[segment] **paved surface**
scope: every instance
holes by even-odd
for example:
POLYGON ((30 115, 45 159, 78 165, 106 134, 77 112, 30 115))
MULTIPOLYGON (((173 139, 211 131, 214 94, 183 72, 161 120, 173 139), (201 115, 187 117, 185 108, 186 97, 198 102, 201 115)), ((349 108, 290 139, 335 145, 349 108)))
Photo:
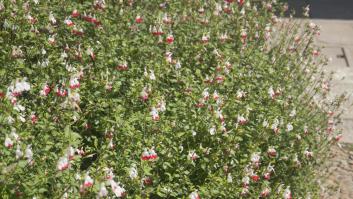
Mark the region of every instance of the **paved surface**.
POLYGON ((353 20, 353 0, 288 0, 290 6, 295 9, 297 13, 301 13, 303 7, 309 4, 310 4, 311 10, 310 15, 312 18, 323 19, 334 19, 353 20))
POLYGON ((322 52, 333 60, 324 68, 329 72, 335 72, 330 93, 331 96, 338 95, 345 92, 348 94, 348 100, 344 106, 345 112, 342 119, 342 124, 336 128, 342 128, 343 135, 342 142, 342 147, 333 147, 331 154, 330 160, 326 162, 323 172, 327 174, 322 183, 322 199, 353 199, 353 0, 289 0, 290 6, 292 6, 299 12, 300 8, 310 3, 311 10, 310 15, 312 21, 321 27, 321 36, 317 39, 316 43, 325 47, 322 52))
POLYGON ((333 78, 331 93, 331 96, 338 95, 346 92, 348 99, 344 106, 345 111, 343 115, 343 124, 338 127, 343 129, 343 135, 342 142, 353 143, 353 20, 332 20, 316 19, 312 19, 312 21, 321 27, 321 34, 318 38, 316 42, 320 45, 324 46, 323 53, 333 60, 325 68, 327 72, 335 72, 333 78))
POLYGON ((343 124, 338 127, 343 129, 343 136, 342 141, 348 143, 353 143, 353 0, 288 0, 291 9, 294 9, 298 18, 300 18, 303 8, 310 4, 310 17, 313 22, 320 26, 321 30, 321 36, 317 39, 316 43, 322 46, 324 46, 323 53, 332 59, 332 60, 326 68, 327 72, 335 72, 332 84, 331 96, 338 95, 345 92, 348 96, 348 100, 344 107, 345 111, 343 118, 343 124))

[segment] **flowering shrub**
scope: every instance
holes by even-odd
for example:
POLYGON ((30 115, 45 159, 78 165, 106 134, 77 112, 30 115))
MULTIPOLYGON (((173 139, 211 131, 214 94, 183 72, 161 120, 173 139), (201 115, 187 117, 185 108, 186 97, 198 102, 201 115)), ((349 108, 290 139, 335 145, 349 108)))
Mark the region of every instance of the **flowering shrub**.
POLYGON ((270 1, 231 0, 219 1, 192 1, 188 0, 172 1, 153 0, 145 1, 100 0, 92 1, 32 1, 8 0, 0 2, 0 34, 1 54, 0 105, 1 157, 0 192, 3 197, 43 198, 112 197, 141 198, 263 198, 268 197, 289 199, 309 196, 318 197, 315 181, 317 174, 316 169, 330 145, 340 138, 334 127, 339 114, 334 112, 342 100, 328 101, 329 79, 322 74, 322 66, 326 61, 312 42, 313 37, 319 34, 318 27, 310 22, 301 28, 290 19, 282 19, 277 16, 288 12, 286 6, 270 1))

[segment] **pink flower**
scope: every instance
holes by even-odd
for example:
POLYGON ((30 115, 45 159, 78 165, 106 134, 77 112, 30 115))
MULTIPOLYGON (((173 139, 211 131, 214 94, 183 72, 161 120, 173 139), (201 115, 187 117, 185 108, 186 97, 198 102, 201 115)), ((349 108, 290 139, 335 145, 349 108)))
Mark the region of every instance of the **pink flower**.
POLYGON ((63 97, 67 96, 67 90, 66 89, 57 87, 56 92, 57 96, 63 97))
POLYGON ((31 117, 31 120, 32 124, 36 124, 38 121, 38 117, 34 114, 33 114, 29 117, 31 117))
POLYGON ((40 95, 43 96, 47 96, 50 92, 51 91, 50 87, 46 84, 45 84, 40 92, 40 95))
POLYGON ((202 43, 206 44, 207 42, 208 44, 209 39, 209 35, 203 35, 201 39, 202 43))

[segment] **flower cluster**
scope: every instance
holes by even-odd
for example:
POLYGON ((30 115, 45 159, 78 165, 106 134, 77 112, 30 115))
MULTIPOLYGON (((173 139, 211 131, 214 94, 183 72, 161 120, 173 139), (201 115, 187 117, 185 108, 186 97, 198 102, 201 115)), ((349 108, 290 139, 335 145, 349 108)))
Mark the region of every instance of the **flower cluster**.
POLYGON ((2 53, 0 57, 0 128, 1 154, 0 173, 2 195, 6 198, 20 197, 27 198, 113 198, 186 198, 194 199, 207 198, 264 198, 269 197, 290 199, 318 196, 315 170, 331 144, 335 144, 342 136, 338 124, 341 104, 345 97, 330 98, 330 78, 319 72, 327 60, 322 55, 320 49, 312 44, 312 39, 319 36, 319 26, 309 22, 300 27, 289 18, 281 17, 289 14, 288 6, 272 0, 257 1, 253 0, 167 1, 153 0, 145 1, 127 0, 112 1, 96 0, 67 2, 64 6, 60 0, 0 1, 0 28, 2 53))

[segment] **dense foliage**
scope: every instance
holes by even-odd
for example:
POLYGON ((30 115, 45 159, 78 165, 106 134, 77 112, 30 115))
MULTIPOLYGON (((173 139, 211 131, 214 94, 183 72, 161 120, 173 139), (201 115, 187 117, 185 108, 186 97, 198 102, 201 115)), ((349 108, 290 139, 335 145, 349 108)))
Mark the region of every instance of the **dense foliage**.
POLYGON ((317 197, 316 169, 325 155, 328 146, 340 138, 334 127, 336 111, 340 101, 326 101, 329 83, 321 71, 325 60, 320 54, 320 50, 312 45, 313 37, 319 34, 318 27, 313 22, 300 26, 290 19, 284 19, 277 17, 288 12, 287 5, 278 5, 275 1, 219 0, 142 1, 104 0, 89 1, 41 0, 0 0, 0 132, 0 170, 0 193, 3 198, 75 198, 79 197, 174 198, 284 198, 317 197))

